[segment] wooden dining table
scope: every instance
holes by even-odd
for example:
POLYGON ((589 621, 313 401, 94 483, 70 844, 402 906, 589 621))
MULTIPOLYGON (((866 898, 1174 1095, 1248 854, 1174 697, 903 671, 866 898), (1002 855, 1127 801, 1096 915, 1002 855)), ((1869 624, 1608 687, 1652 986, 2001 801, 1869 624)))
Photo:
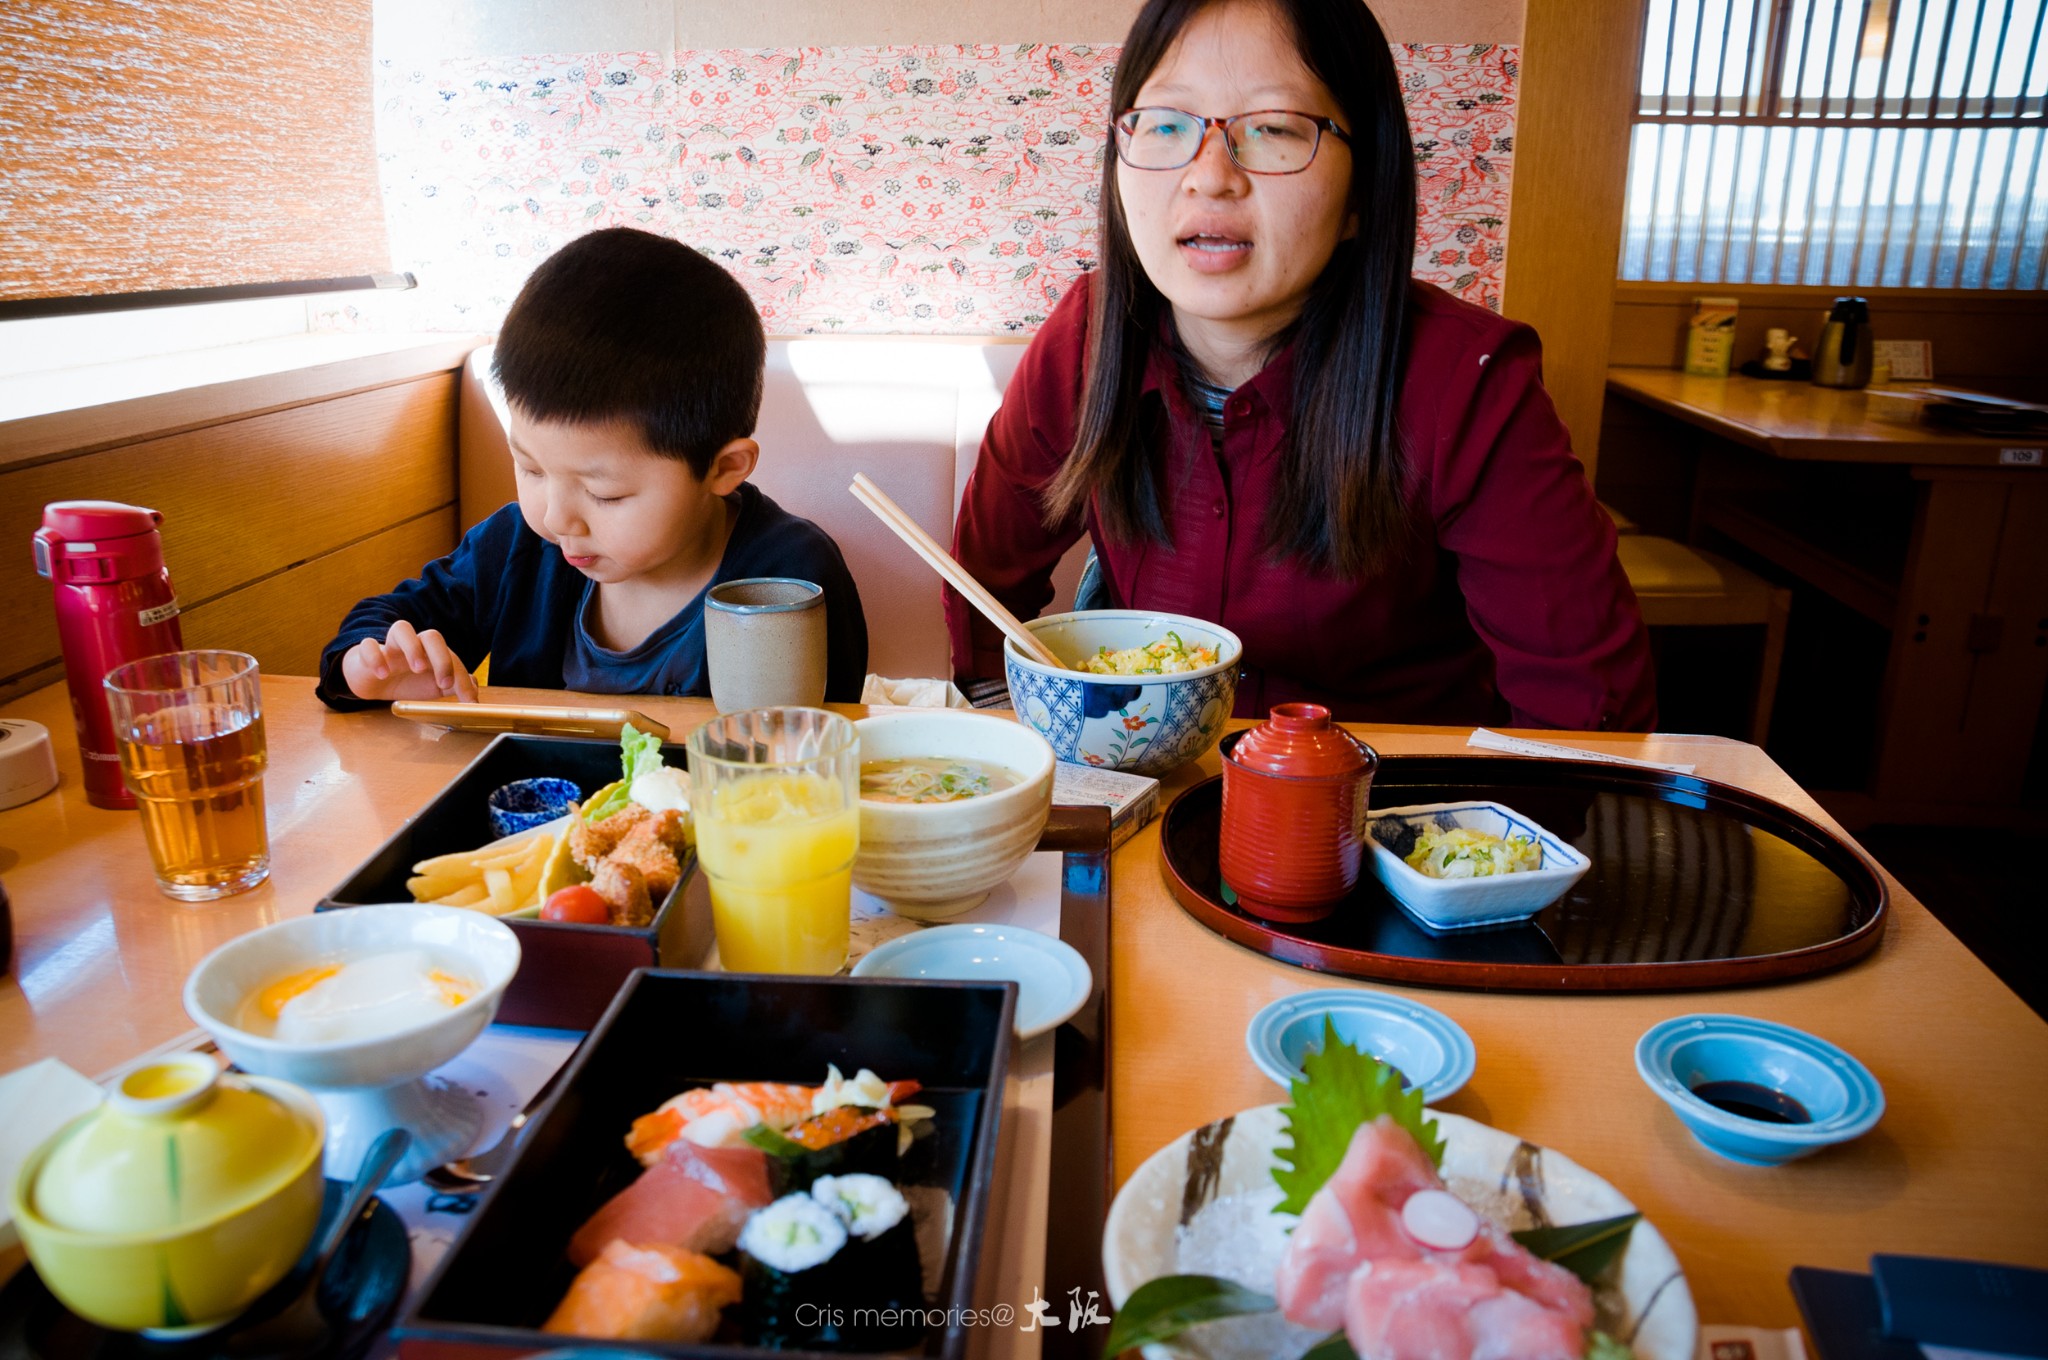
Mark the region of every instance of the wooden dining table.
MULTIPOLYGON (((1881 944, 1864 959, 1832 973, 1726 993, 1519 994, 1371 985, 1428 1002, 1461 1024, 1477 1046, 1476 1075, 1441 1107, 1562 1152, 1631 1198, 1676 1249, 1703 1321, 1783 1327, 1799 1322, 1786 1277, 1795 1263, 1861 1271, 1873 1251, 1945 1255, 2048 1266, 2048 1027, 1896 882, 1887 878, 1892 916, 1881 944), (1878 1128, 1857 1141, 1773 1170, 1727 1163, 1696 1145, 1633 1070, 1633 1044, 1654 1022, 1695 1011, 1736 1012, 1787 1023, 1841 1044, 1883 1083, 1888 1109, 1878 1128)), ((318 704, 309 678, 264 677, 272 872, 264 886, 214 905, 181 905, 155 892, 138 816, 86 804, 62 686, 43 688, 0 709, 0 717, 35 719, 53 729, 63 777, 57 792, 0 814, 0 878, 13 902, 16 963, 0 987, 0 1072, 49 1055, 95 1076, 189 1032, 179 993, 188 972, 210 949, 255 927, 307 912, 485 745, 484 736, 431 730, 381 713, 334 714, 318 704)), ((1162 881, 1157 822, 1125 842, 1112 859, 1109 1001, 1114 1184, 1174 1137, 1211 1120, 1283 1097, 1245 1053, 1246 1024, 1268 1001, 1344 981, 1304 971, 1226 941, 1184 913, 1162 881)), ((993 1287, 1008 1302, 1065 1298, 1065 1283, 1042 1275, 1045 1233, 1060 1231, 1060 1204, 1044 1204, 1044 1120, 1025 1118, 1008 1155, 1040 1170, 1008 1181, 994 1222, 993 1287)), ((1543 734, 1590 751, 1694 765, 1701 776, 1762 794, 1827 825, 1827 815, 1758 748, 1716 737, 1543 734)), ((1384 756, 1463 751, 1468 728, 1357 727, 1384 756)), ((713 714, 708 701, 647 698, 630 702, 680 736, 713 714)), ((1218 770, 1214 752, 1165 779, 1161 804, 1218 770)), ((976 1341, 980 1354, 1035 1354, 1015 1329, 976 1341)), ((499 689, 485 696, 507 702, 577 703, 582 696, 499 689)), ((1046 1080, 1048 1051, 1027 1049, 1017 1065, 1022 1080, 1046 1080)))

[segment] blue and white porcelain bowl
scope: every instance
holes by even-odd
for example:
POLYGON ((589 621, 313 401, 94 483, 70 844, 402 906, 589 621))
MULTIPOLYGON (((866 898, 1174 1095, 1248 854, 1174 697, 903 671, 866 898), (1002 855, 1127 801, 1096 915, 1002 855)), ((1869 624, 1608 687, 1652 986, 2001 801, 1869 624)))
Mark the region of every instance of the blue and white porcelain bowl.
POLYGON ((1189 646, 1214 646, 1219 660, 1199 670, 1157 676, 1103 675, 1049 666, 1020 652, 1014 642, 1005 641, 1005 666, 1012 704, 1020 719, 1045 736, 1060 760, 1157 777, 1205 754, 1217 742, 1232 711, 1243 646, 1235 633, 1195 618, 1140 610, 1097 610, 1050 615, 1025 623, 1055 655, 1071 664, 1107 648, 1113 651, 1146 645, 1174 632, 1189 646))
POLYGON ((1881 1085, 1857 1059, 1830 1042, 1780 1023, 1737 1015, 1704 1013, 1678 1016, 1655 1025, 1641 1036, 1634 1053, 1639 1076, 1664 1100, 1701 1145, 1727 1159, 1748 1165, 1775 1166, 1861 1136, 1876 1125, 1886 1108, 1881 1085), (1736 1112, 1743 1108, 1772 1111, 1773 1120, 1736 1112))
POLYGON ((1335 1028, 1340 1040, 1399 1069, 1404 1085, 1422 1088, 1426 1104, 1433 1105, 1455 1093, 1471 1078, 1476 1066, 1476 1049, 1465 1031, 1441 1011, 1397 995, 1352 988, 1328 988, 1298 993, 1268 1004, 1254 1016, 1247 1030, 1247 1050, 1262 1072, 1284 1088, 1303 1078, 1302 1058, 1322 1048, 1326 1019, 1335 1028))
POLYGON ((1429 931, 1440 933, 1506 925, 1528 919, 1563 896, 1591 868, 1588 856, 1514 810, 1494 802, 1467 801, 1371 811, 1369 825, 1375 875, 1406 911, 1429 931), (1541 868, 1473 878, 1439 878, 1423 874, 1405 862, 1422 831, 1464 828, 1504 838, 1529 837, 1541 847, 1541 868))

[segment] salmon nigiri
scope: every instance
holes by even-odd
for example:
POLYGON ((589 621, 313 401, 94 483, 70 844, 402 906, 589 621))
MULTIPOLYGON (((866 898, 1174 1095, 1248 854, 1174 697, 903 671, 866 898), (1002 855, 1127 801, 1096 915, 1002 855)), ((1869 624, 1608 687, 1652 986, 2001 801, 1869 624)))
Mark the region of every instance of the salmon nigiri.
POLYGON ((542 1328, 547 1332, 605 1339, 692 1342, 707 1341, 718 1329, 721 1309, 739 1302, 742 1284, 738 1273, 704 1255, 665 1245, 637 1246, 615 1239, 577 1276, 563 1300, 542 1328))

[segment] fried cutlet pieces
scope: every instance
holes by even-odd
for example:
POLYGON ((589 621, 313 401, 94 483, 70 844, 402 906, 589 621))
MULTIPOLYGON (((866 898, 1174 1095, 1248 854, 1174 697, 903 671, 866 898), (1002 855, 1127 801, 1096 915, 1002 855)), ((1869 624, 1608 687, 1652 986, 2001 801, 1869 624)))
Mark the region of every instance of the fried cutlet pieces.
POLYGON ((628 833, 652 815, 640 804, 627 803, 623 808, 600 820, 592 822, 580 816, 573 819, 570 831, 570 852, 573 858, 587 869, 594 871, 597 862, 609 854, 628 833))
POLYGON ((651 923, 654 913, 647 880, 632 864, 602 859, 594 870, 590 886, 605 900, 610 912, 610 924, 617 926, 643 926, 651 923))
POLYGON ((645 925, 653 919, 653 904, 664 900, 681 879, 680 852, 690 843, 687 815, 669 809, 655 814, 643 806, 631 804, 595 823, 577 819, 570 829, 570 855, 592 875, 592 887, 607 901, 614 925, 645 925))
POLYGON ((678 852, 686 844, 685 818, 674 810, 642 817, 616 845, 607 857, 608 862, 630 864, 643 874, 649 894, 658 901, 665 898, 682 876, 678 852))

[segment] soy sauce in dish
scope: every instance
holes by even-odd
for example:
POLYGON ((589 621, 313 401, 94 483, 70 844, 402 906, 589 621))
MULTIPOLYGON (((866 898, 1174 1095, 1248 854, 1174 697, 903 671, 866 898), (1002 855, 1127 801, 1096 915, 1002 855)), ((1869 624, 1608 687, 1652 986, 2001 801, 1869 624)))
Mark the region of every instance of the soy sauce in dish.
POLYGON ((1812 1122, 1812 1116, 1800 1102, 1783 1092, 1755 1083, 1731 1080, 1705 1082, 1692 1088, 1692 1093, 1717 1108, 1740 1117, 1773 1124, 1803 1124, 1812 1122))

